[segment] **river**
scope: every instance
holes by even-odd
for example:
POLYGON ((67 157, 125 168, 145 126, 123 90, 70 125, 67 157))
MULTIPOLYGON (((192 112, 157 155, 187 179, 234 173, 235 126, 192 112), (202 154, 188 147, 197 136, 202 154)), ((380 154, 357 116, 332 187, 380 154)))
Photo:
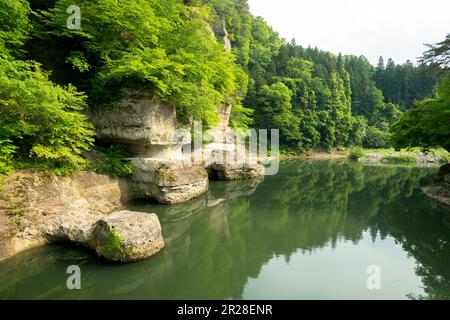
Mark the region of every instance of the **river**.
POLYGON ((129 209, 157 213, 162 225, 166 246, 160 253, 146 261, 129 264, 113 264, 96 257, 90 250, 71 245, 53 245, 28 251, 0 264, 0 299, 287 299, 450 299, 450 230, 437 206, 421 193, 420 187, 429 183, 436 172, 437 167, 385 166, 366 165, 359 163, 319 161, 286 161, 281 164, 280 173, 260 180, 225 182, 212 182, 208 193, 185 204, 170 206, 141 202, 130 204, 129 209), (69 265, 79 265, 81 272, 81 290, 68 290, 66 286, 67 275, 66 270, 69 265))

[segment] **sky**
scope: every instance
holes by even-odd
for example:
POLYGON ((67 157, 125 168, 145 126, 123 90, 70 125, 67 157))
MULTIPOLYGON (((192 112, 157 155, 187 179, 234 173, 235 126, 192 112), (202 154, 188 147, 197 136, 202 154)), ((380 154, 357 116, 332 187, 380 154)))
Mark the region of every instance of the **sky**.
POLYGON ((305 47, 310 46, 335 53, 365 55, 374 66, 381 54, 386 60, 390 57, 397 63, 403 63, 408 59, 415 62, 427 48, 423 44, 441 42, 450 31, 450 0, 249 0, 250 10, 253 15, 263 17, 281 36, 289 41, 295 37, 297 43, 305 47))

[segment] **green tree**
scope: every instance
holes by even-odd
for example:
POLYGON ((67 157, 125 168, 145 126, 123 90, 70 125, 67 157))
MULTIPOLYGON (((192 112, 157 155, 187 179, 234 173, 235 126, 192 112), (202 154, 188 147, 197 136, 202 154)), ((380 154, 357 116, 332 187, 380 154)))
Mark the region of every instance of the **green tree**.
POLYGON ((392 140, 394 147, 398 148, 419 146, 425 148, 440 146, 450 152, 450 78, 448 78, 440 84, 437 97, 428 99, 418 102, 416 108, 405 113, 400 120, 393 125, 392 130, 393 135, 392 140))
POLYGON ((419 146, 425 148, 436 146, 441 146, 450 152, 450 77, 448 74, 448 63, 447 59, 450 54, 449 37, 447 36, 446 40, 430 47, 432 48, 424 54, 422 61, 427 61, 431 63, 433 68, 442 67, 442 71, 446 73, 445 77, 438 86, 436 97, 432 98, 428 98, 416 103, 416 107, 404 114, 398 122, 396 122, 392 128, 393 135, 392 140, 394 147, 398 148, 414 146, 419 146))
POLYGON ((40 65, 32 61, 17 60, 24 55, 22 48, 32 28, 27 16, 32 13, 27 2, 23 1, 8 1, 0 0, 0 22, 2 29, 0 33, 0 173, 8 172, 15 167, 28 166, 47 168, 53 168, 54 172, 62 174, 77 169, 81 169, 86 165, 86 161, 81 157, 81 153, 86 150, 92 145, 94 132, 92 126, 81 112, 86 106, 86 97, 72 86, 63 87, 56 85, 48 80, 48 74, 42 70, 40 65))
POLYGON ((92 145, 94 132, 92 126, 80 112, 86 105, 84 96, 71 86, 63 88, 50 82, 38 64, 34 63, 4 59, 0 59, 0 169, 7 169, 13 164, 20 167, 25 163, 31 163, 35 166, 53 168, 56 173, 63 174, 75 169, 80 170, 86 165, 86 161, 79 155, 92 145))
MULTIPOLYGON (((176 0, 133 0, 124 5, 119 0, 83 0, 77 4, 83 8, 82 30, 70 30, 65 27, 66 9, 72 2, 68 0, 58 0, 54 8, 41 12, 40 27, 36 34, 45 41, 52 40, 56 46, 67 47, 69 43, 77 43, 76 50, 68 51, 66 61, 72 63, 72 67, 79 71, 93 70, 85 74, 82 85, 90 96, 91 106, 111 102, 120 93, 122 88, 136 88, 153 92, 163 100, 175 104, 178 109, 178 116, 183 120, 193 117, 202 120, 207 124, 214 124, 218 119, 215 109, 216 105, 231 104, 239 104, 246 93, 247 83, 247 76, 235 62, 236 57, 232 53, 226 52, 222 43, 218 42, 210 31, 205 21, 209 18, 203 9, 186 6, 176 0), (74 56, 85 56, 80 70, 80 59, 73 59, 74 56)), ((62 72, 70 72, 63 68, 62 72)))
POLYGON ((0 3, 0 56, 11 55, 17 56, 21 54, 21 48, 26 40, 31 29, 31 24, 29 23, 28 16, 30 13, 30 8, 28 3, 24 0, 14 0, 16 1, 1 0, 0 3))
POLYGON ((292 93, 287 86, 282 83, 278 82, 268 86, 262 86, 255 104, 256 125, 260 128, 273 129, 280 129, 281 142, 291 147, 297 148, 301 139, 301 136, 299 128, 300 124, 299 119, 292 112, 292 107, 291 103, 292 93))

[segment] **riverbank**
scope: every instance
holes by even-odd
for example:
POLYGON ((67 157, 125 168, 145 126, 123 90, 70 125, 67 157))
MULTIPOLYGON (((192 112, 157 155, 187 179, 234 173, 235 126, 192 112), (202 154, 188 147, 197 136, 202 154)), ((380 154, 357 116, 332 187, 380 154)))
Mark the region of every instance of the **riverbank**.
POLYGON ((432 149, 428 152, 424 152, 419 148, 413 148, 411 149, 405 149, 400 151, 396 151, 393 149, 363 149, 363 154, 359 157, 359 161, 374 163, 392 163, 415 164, 437 164, 442 165, 448 163, 450 160, 450 154, 446 150, 442 149, 432 149))
POLYGON ((295 153, 290 154, 284 153, 280 155, 280 160, 343 160, 347 159, 349 154, 348 150, 342 149, 334 149, 330 152, 322 149, 315 149, 307 151, 303 153, 299 153, 295 154, 295 153))
POLYGON ((396 151, 393 149, 381 149, 345 148, 341 148, 328 151, 320 149, 315 149, 297 154, 280 154, 280 160, 345 160, 350 159, 368 163, 382 163, 425 164, 437 164, 439 165, 448 163, 450 160, 450 155, 445 149, 431 149, 429 152, 425 153, 419 148, 414 148, 406 150, 396 151))
MULTIPOLYGON (((77 173, 72 177, 59 177, 43 172, 34 172, 29 169, 15 172, 4 179, 0 191, 0 260, 8 258, 28 249, 49 243, 66 240, 86 245, 96 250, 96 246, 91 244, 92 226, 111 213, 123 209, 127 202, 135 198, 134 191, 126 179, 114 179, 106 175, 97 174, 93 172, 83 172, 77 173)), ((446 160, 448 153, 443 150, 434 150, 428 154, 424 154, 416 150, 405 152, 396 152, 392 150, 362 150, 364 154, 359 157, 359 162, 372 163, 395 163, 396 158, 402 160, 404 156, 414 160, 406 162, 398 161, 398 163, 407 163, 412 165, 423 164, 436 165, 446 160)), ((348 160, 352 150, 340 149, 329 152, 322 150, 313 150, 307 153, 295 155, 282 155, 280 160, 323 160, 344 161, 348 160)), ((437 181, 433 186, 424 187, 425 194, 439 203, 450 204, 450 188, 448 175, 443 175, 443 179, 437 181)))

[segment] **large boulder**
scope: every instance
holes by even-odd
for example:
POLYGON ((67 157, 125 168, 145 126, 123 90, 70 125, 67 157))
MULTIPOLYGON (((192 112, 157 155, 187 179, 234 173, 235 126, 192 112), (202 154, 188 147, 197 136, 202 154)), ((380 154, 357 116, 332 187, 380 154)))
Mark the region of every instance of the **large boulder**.
POLYGON ((145 259, 152 256, 160 251, 164 246, 164 241, 161 232, 161 228, 159 220, 156 214, 151 214, 139 212, 125 211, 120 211, 111 214, 101 219, 95 224, 93 232, 93 238, 90 244, 96 251, 99 255, 109 260, 121 262, 130 262, 145 259))
POLYGON ((158 218, 155 214, 127 211, 119 211, 106 215, 78 210, 62 214, 38 221, 35 225, 27 227, 13 239, 13 243, 28 241, 34 241, 38 244, 61 242, 69 242, 88 247, 96 251, 98 255, 112 261, 123 262, 130 262, 145 259, 159 252, 164 246, 164 241, 162 237, 160 224, 158 218))

